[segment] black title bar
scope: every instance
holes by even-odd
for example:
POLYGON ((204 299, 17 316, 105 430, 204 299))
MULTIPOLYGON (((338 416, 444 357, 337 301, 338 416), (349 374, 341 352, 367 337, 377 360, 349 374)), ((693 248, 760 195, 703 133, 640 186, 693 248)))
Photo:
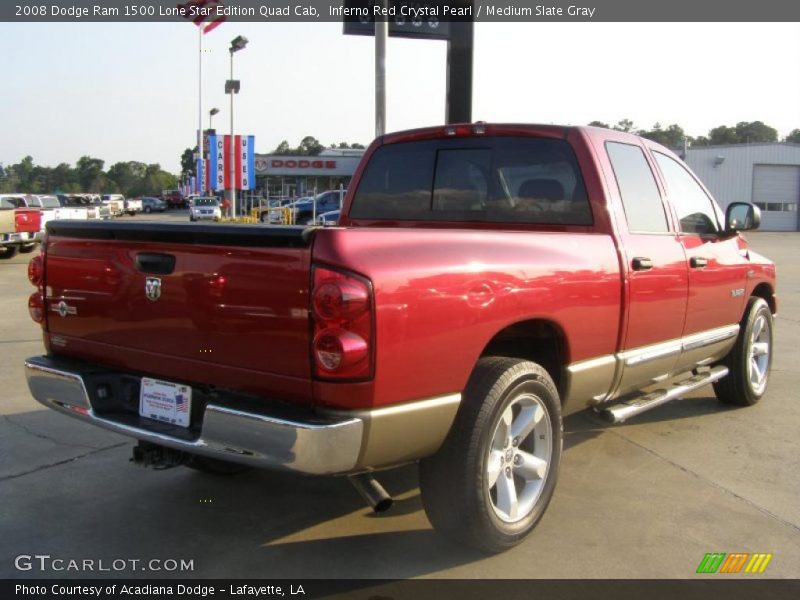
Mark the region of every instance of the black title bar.
MULTIPOLYGON (((21 0, 4 0, 0 5, 0 22, 161 22, 194 20, 200 23, 221 19, 234 22, 341 22, 347 17, 427 22, 434 20, 440 23, 468 18, 479 22, 800 22, 800 2, 781 0, 673 0, 657 2, 638 0, 544 0, 539 3, 520 0, 476 0, 469 2, 458 0, 427 2, 391 2, 396 8, 405 6, 408 10, 384 14, 374 9, 380 2, 366 2, 371 10, 369 15, 346 15, 344 0, 21 0), (417 11, 420 6, 437 10, 417 11)), ((681 34, 676 26, 676 40, 681 34)))

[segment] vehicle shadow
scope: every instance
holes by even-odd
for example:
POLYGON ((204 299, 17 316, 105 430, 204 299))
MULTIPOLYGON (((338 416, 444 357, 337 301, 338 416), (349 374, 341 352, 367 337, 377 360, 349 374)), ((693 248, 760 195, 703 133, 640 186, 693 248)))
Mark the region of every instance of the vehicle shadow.
MULTIPOLYGON (((0 479, 0 577, 41 577, 45 578, 126 577, 388 578, 420 576, 481 559, 481 554, 452 545, 432 530, 421 505, 416 464, 378 474, 381 482, 396 500, 392 510, 375 516, 345 477, 307 477, 293 474, 252 470, 235 476, 216 476, 181 467, 159 471, 129 464, 131 441, 45 410, 13 414, 14 425, 0 420, 0 438, 7 431, 26 454, 43 458, 0 479), (14 569, 14 558, 25 548, 67 559, 100 558, 110 563, 119 558, 169 558, 193 560, 193 572, 90 572, 70 571, 20 572, 14 569)), ((1 462, 15 459, 6 453, 1 462)))
MULTIPOLYGON (((285 473, 254 471, 227 477, 214 476, 180 467, 159 472, 128 464, 132 442, 45 410, 15 414, 12 419, 31 433, 17 432, 15 442, 27 454, 45 457, 41 464, 0 480, 0 577, 102 577, 363 578, 391 579, 425 576, 483 560, 485 555, 450 543, 432 530, 422 507, 416 464, 377 474, 380 481, 395 500, 394 507, 382 515, 374 515, 345 477, 308 477, 285 473), (67 572, 19 573, 12 564, 22 547, 69 559, 172 558, 193 560, 193 572, 67 572)), ((674 402, 631 420, 630 425, 694 417, 727 410, 708 394, 674 402)), ((573 449, 602 435, 608 428, 625 427, 629 424, 609 426, 585 411, 568 417, 564 423, 566 460, 573 449)), ((14 459, 1 453, 0 462, 14 459)))

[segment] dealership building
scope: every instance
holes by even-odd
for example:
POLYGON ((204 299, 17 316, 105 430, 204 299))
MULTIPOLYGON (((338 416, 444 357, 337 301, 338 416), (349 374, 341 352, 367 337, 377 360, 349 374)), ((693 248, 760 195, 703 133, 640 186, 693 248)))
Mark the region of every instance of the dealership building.
POLYGON ((326 149, 318 155, 306 156, 256 154, 255 165, 257 188, 268 191, 269 197, 298 197, 312 194, 315 189, 318 193, 331 189, 346 188, 365 150, 347 149, 326 149))
POLYGON ((800 144, 786 143, 764 143, 692 147, 688 148, 685 160, 724 209, 730 202, 741 201, 757 204, 762 212, 762 224, 760 229, 770 231, 800 231, 798 205, 800 201, 800 144))

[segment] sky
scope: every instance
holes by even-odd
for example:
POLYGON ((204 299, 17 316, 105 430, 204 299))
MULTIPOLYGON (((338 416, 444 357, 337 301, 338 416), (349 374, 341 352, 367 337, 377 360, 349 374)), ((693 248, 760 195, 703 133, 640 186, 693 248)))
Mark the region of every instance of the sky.
MULTIPOLYGON (((612 123, 628 118, 641 128, 678 123, 691 136, 705 135, 713 127, 761 119, 784 136, 800 125, 800 23, 764 23, 477 23, 475 27, 473 119, 494 122, 584 124, 596 120, 612 123)), ((8 166, 31 154, 37 164, 53 166, 89 155, 111 163, 130 160, 158 164, 177 174, 183 149, 195 145, 198 122, 198 32, 191 23, 60 23, 22 24, 0 23, 0 55, 4 56, 0 163, 8 166)), ((256 152, 268 153, 284 139, 294 146, 307 134, 327 145, 344 141, 368 144, 374 136, 374 39, 343 35, 340 23, 225 23, 203 37, 202 127, 208 127, 210 107, 220 108, 212 124, 224 134, 230 131, 229 98, 223 90, 230 68, 228 48, 233 37, 244 34, 250 44, 234 57, 234 77, 241 80, 241 92, 234 100, 235 133, 256 135, 256 152)), ((387 131, 442 124, 444 120, 446 42, 390 38, 387 50, 387 131)))

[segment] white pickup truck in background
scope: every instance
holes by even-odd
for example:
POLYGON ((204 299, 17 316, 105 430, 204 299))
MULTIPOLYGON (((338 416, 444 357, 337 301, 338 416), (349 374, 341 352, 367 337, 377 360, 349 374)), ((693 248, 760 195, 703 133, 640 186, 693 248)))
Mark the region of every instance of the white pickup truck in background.
POLYGON ((143 213, 143 204, 141 198, 137 199, 128 199, 124 200, 125 211, 128 215, 133 216, 139 213, 143 213))

